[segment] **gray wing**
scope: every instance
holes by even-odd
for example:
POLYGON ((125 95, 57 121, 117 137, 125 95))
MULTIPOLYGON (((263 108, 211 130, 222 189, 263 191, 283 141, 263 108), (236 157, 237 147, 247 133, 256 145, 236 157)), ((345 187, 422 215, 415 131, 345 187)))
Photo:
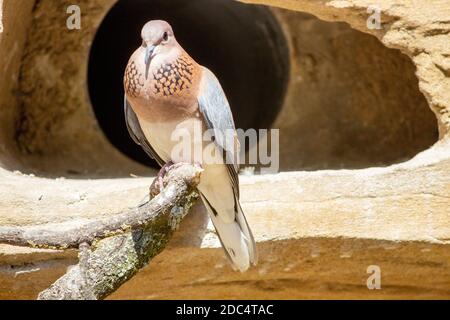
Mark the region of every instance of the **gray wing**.
POLYGON ((236 160, 239 152, 239 143, 234 135, 235 127, 231 110, 225 94, 218 80, 212 72, 206 68, 203 68, 203 72, 202 85, 198 99, 199 109, 205 120, 209 129, 213 129, 215 136, 215 142, 222 151, 226 151, 226 160, 228 172, 231 180, 233 188, 238 199, 239 199, 239 178, 238 176, 239 166, 236 160), (233 136, 229 135, 233 132, 233 136))
POLYGON ((132 109, 127 99, 126 94, 124 97, 124 104, 125 120, 127 127, 129 133, 132 138, 136 144, 140 145, 149 156, 156 161, 161 167, 165 165, 164 161, 163 161, 152 147, 146 138, 143 132, 136 115, 132 109))

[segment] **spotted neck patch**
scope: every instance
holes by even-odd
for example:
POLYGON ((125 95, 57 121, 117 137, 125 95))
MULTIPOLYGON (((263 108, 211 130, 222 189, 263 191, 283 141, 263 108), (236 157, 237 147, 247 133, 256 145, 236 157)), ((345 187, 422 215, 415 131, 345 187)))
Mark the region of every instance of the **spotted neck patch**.
POLYGON ((139 72, 134 61, 132 61, 129 65, 128 63, 125 73, 125 88, 127 96, 132 97, 137 97, 139 94, 142 87, 143 89, 144 84, 144 80, 143 76, 139 72))
POLYGON ((154 80, 153 93, 158 96, 168 97, 181 94, 192 87, 194 78, 194 65, 192 61, 186 57, 181 57, 174 61, 174 62, 163 65, 153 73, 154 80))

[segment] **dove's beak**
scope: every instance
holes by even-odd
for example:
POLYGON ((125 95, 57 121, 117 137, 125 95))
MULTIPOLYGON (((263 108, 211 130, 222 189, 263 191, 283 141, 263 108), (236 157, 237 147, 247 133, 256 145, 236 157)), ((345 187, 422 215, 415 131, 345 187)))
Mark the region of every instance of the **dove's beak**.
POLYGON ((146 72, 145 77, 147 80, 148 76, 148 73, 150 65, 150 63, 153 57, 154 52, 156 48, 156 46, 152 45, 153 46, 148 46, 146 49, 145 58, 146 72))
POLYGON ((146 66, 148 67, 153 57, 154 52, 156 48, 156 46, 152 45, 153 46, 149 46, 146 48, 145 61, 146 66))

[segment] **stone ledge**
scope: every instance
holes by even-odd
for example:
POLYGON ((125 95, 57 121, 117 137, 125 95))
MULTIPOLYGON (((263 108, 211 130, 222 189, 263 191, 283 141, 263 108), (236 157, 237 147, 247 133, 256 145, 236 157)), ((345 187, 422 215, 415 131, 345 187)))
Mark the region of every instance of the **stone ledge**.
MULTIPOLYGON (((448 299, 450 271, 448 245, 442 245, 419 242, 402 242, 341 238, 304 238, 296 240, 269 241, 257 244, 262 257, 259 266, 244 274, 233 272, 224 257, 221 249, 208 249, 172 247, 166 250, 152 261, 152 263, 110 297, 112 299, 313 299, 349 299, 376 299, 380 298, 409 299, 427 298, 432 299, 448 299), (368 290, 366 283, 368 277, 367 268, 372 265, 380 266, 381 272, 381 290, 368 290)), ((38 261, 15 267, 0 266, 0 299, 34 299, 39 291, 45 288, 65 272, 66 267, 75 263, 75 259, 59 259, 48 261, 38 261)))
MULTIPOLYGON (((450 229, 448 208, 450 200, 450 158, 439 159, 430 149, 409 162, 392 167, 357 170, 282 173, 277 175, 242 177, 242 203, 255 234, 261 254, 261 262, 257 268, 246 274, 234 273, 226 262, 203 207, 199 204, 186 220, 168 248, 134 279, 122 287, 112 298, 189 298, 217 298, 221 297, 240 298, 307 298, 319 297, 340 298, 407 297, 449 298, 450 229), (364 286, 365 270, 369 265, 379 265, 386 273, 385 287, 379 292, 368 291, 364 286), (182 276, 167 276, 176 270, 186 270, 182 276)), ((63 267, 74 261, 75 253, 65 253, 13 248, 1 245, 0 252, 0 292, 8 292, 3 298, 22 297, 31 298, 45 283, 49 284, 58 277, 63 267), (21 291, 25 286, 28 295, 21 291)))

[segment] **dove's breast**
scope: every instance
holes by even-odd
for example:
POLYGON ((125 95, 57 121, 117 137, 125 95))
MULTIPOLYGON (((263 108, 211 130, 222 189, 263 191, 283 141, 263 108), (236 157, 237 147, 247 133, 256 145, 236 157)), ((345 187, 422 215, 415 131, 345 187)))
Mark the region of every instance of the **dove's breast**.
POLYGON ((181 162, 195 163, 196 162, 202 163, 204 145, 203 136, 205 129, 204 123, 200 117, 191 117, 182 120, 184 121, 150 122, 139 118, 139 122, 146 138, 157 153, 165 162, 172 161, 176 163, 181 162))
POLYGON ((188 131, 192 135, 191 148, 201 148, 204 127, 203 120, 198 108, 198 95, 201 76, 201 67, 185 53, 170 60, 162 60, 157 56, 152 60, 148 72, 145 70, 144 55, 140 49, 135 52, 127 66, 124 78, 124 85, 128 101, 138 118, 141 127, 147 139, 158 154, 165 161, 171 160, 171 151, 178 142, 175 138, 188 131), (200 133, 200 138, 193 136, 200 133))
POLYGON ((187 54, 183 54, 176 58, 170 61, 162 62, 155 58, 147 72, 143 62, 142 53, 138 50, 132 57, 126 68, 124 79, 124 83, 126 94, 136 114, 142 118, 149 122, 174 121, 177 117, 184 118, 188 117, 197 111, 198 107, 197 99, 201 74, 201 67, 192 59, 187 54))

